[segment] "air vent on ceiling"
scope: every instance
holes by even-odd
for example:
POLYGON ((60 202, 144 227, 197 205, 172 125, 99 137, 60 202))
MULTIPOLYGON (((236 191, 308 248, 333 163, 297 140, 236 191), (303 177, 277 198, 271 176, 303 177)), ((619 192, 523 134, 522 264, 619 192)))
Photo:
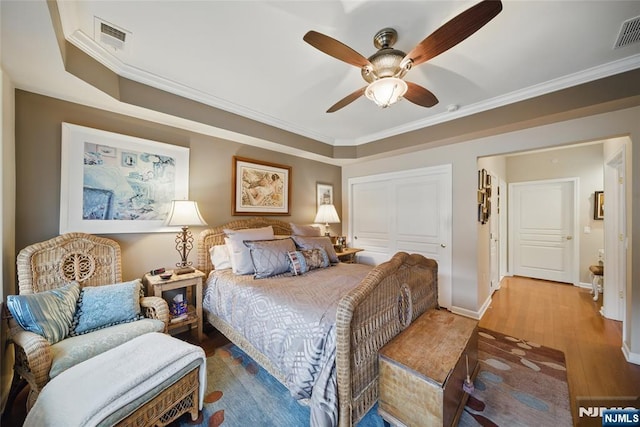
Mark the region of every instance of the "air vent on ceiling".
POLYGON ((95 41, 101 44, 105 47, 109 47, 119 51, 125 50, 126 46, 125 42, 129 41, 131 34, 130 32, 122 28, 120 28, 97 17, 94 17, 95 25, 94 29, 95 41))
POLYGON ((101 33, 115 38, 119 40, 123 43, 125 42, 126 38, 126 33, 115 28, 107 24, 103 23, 101 23, 101 33))
POLYGON ((640 41, 640 16, 623 22, 621 29, 613 49, 618 48, 640 41))

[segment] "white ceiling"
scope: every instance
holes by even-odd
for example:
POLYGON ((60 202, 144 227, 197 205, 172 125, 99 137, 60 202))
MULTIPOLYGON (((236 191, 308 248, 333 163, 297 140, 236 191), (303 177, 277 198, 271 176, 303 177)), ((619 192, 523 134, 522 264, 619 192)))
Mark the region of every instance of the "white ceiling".
MULTIPOLYGON (((595 0, 581 1, 503 1, 503 11, 478 32, 450 50, 410 71, 405 78, 431 90, 441 102, 430 110, 404 101, 383 110, 363 97, 335 113, 325 114, 326 109, 348 94, 365 85, 360 70, 320 52, 301 40, 308 30, 315 30, 337 39, 367 57, 375 52, 371 37, 383 27, 394 27, 400 36, 395 48, 406 52, 447 21, 478 2, 474 0, 453 1, 139 1, 58 1, 65 38, 122 76, 229 111, 301 135, 333 145, 356 145, 403 133, 640 67, 640 42, 616 49, 612 48, 624 21, 640 16, 640 1, 595 0), (96 17, 127 32, 126 48, 118 51, 100 42, 94 31, 96 17), (447 111, 454 104, 458 111, 447 111)), ((98 107, 202 131, 201 125, 120 103, 65 71, 45 0, 29 1, 2 0, 2 66, 18 88, 98 107)))

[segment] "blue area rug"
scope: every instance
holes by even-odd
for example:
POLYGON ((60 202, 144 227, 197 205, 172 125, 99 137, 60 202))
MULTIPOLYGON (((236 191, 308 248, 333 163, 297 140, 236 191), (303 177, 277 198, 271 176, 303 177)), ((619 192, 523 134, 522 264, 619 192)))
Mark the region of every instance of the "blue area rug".
MULTIPOLYGON (((572 422, 564 356, 562 352, 527 341, 480 328, 478 351, 480 369, 475 382, 475 390, 467 402, 459 422, 459 427, 475 427, 547 425, 571 426, 572 422)), ((207 375, 208 381, 204 408, 199 423, 191 423, 188 415, 177 422, 181 427, 193 426, 224 427, 303 427, 309 425, 309 408, 300 404, 292 398, 286 388, 232 343, 216 350, 215 354, 207 359, 207 375)), ((376 404, 359 423, 357 427, 384 427, 384 422, 378 414, 376 404)))
MULTIPOLYGON (((191 423, 189 417, 183 417, 178 421, 181 427, 193 426, 258 427, 301 427, 309 425, 310 410, 293 399, 285 387, 236 346, 231 343, 216 350, 214 355, 207 358, 207 388, 204 407, 200 424, 191 423)), ((377 408, 375 407, 359 422, 358 427, 384 427, 383 419, 377 415, 377 408)))

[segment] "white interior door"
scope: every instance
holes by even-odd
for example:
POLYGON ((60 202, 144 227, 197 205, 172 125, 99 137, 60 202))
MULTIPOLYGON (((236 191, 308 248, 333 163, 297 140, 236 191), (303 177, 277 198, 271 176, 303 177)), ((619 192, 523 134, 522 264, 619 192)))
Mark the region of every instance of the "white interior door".
POLYGON ((510 183, 509 211, 511 231, 510 241, 512 274, 554 281, 578 284, 577 272, 578 268, 576 220, 577 204, 577 179, 510 183))
POLYGON ((371 264, 378 264, 388 260, 398 251, 421 254, 438 262, 439 305, 451 308, 451 165, 349 179, 349 239, 353 246, 364 249, 358 256, 359 261, 371 264))
POLYGON ((368 264, 377 265, 389 259, 389 254, 394 250, 393 243, 392 216, 395 210, 392 204, 392 183, 386 180, 365 181, 351 184, 351 199, 349 204, 350 214, 349 212, 350 224, 348 238, 351 242, 351 246, 364 249, 366 251, 358 254, 359 261, 368 264))
POLYGON ((626 285, 627 280, 626 271, 627 248, 625 182, 625 152, 622 148, 605 166, 605 183, 604 228, 605 232, 604 247, 604 278, 602 314, 610 319, 623 321, 623 337, 625 337, 626 329, 625 315, 626 285))

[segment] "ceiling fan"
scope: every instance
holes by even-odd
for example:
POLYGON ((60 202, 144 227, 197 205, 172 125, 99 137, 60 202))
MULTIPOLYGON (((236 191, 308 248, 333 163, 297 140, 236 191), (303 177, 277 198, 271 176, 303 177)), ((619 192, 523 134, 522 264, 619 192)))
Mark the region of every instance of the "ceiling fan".
POLYGON ((407 54, 392 47, 397 40, 397 32, 391 28, 383 28, 374 37, 374 46, 379 50, 367 59, 348 46, 326 35, 313 31, 306 32, 303 40, 319 50, 342 61, 360 68, 362 76, 368 84, 348 95, 329 108, 326 113, 332 113, 348 105, 359 97, 364 95, 385 109, 403 97, 413 103, 425 107, 431 107, 437 104, 438 100, 432 92, 421 86, 402 79, 411 68, 429 60, 453 47, 480 29, 498 14, 502 9, 501 0, 484 0, 463 12, 443 25, 423 40, 407 54))

